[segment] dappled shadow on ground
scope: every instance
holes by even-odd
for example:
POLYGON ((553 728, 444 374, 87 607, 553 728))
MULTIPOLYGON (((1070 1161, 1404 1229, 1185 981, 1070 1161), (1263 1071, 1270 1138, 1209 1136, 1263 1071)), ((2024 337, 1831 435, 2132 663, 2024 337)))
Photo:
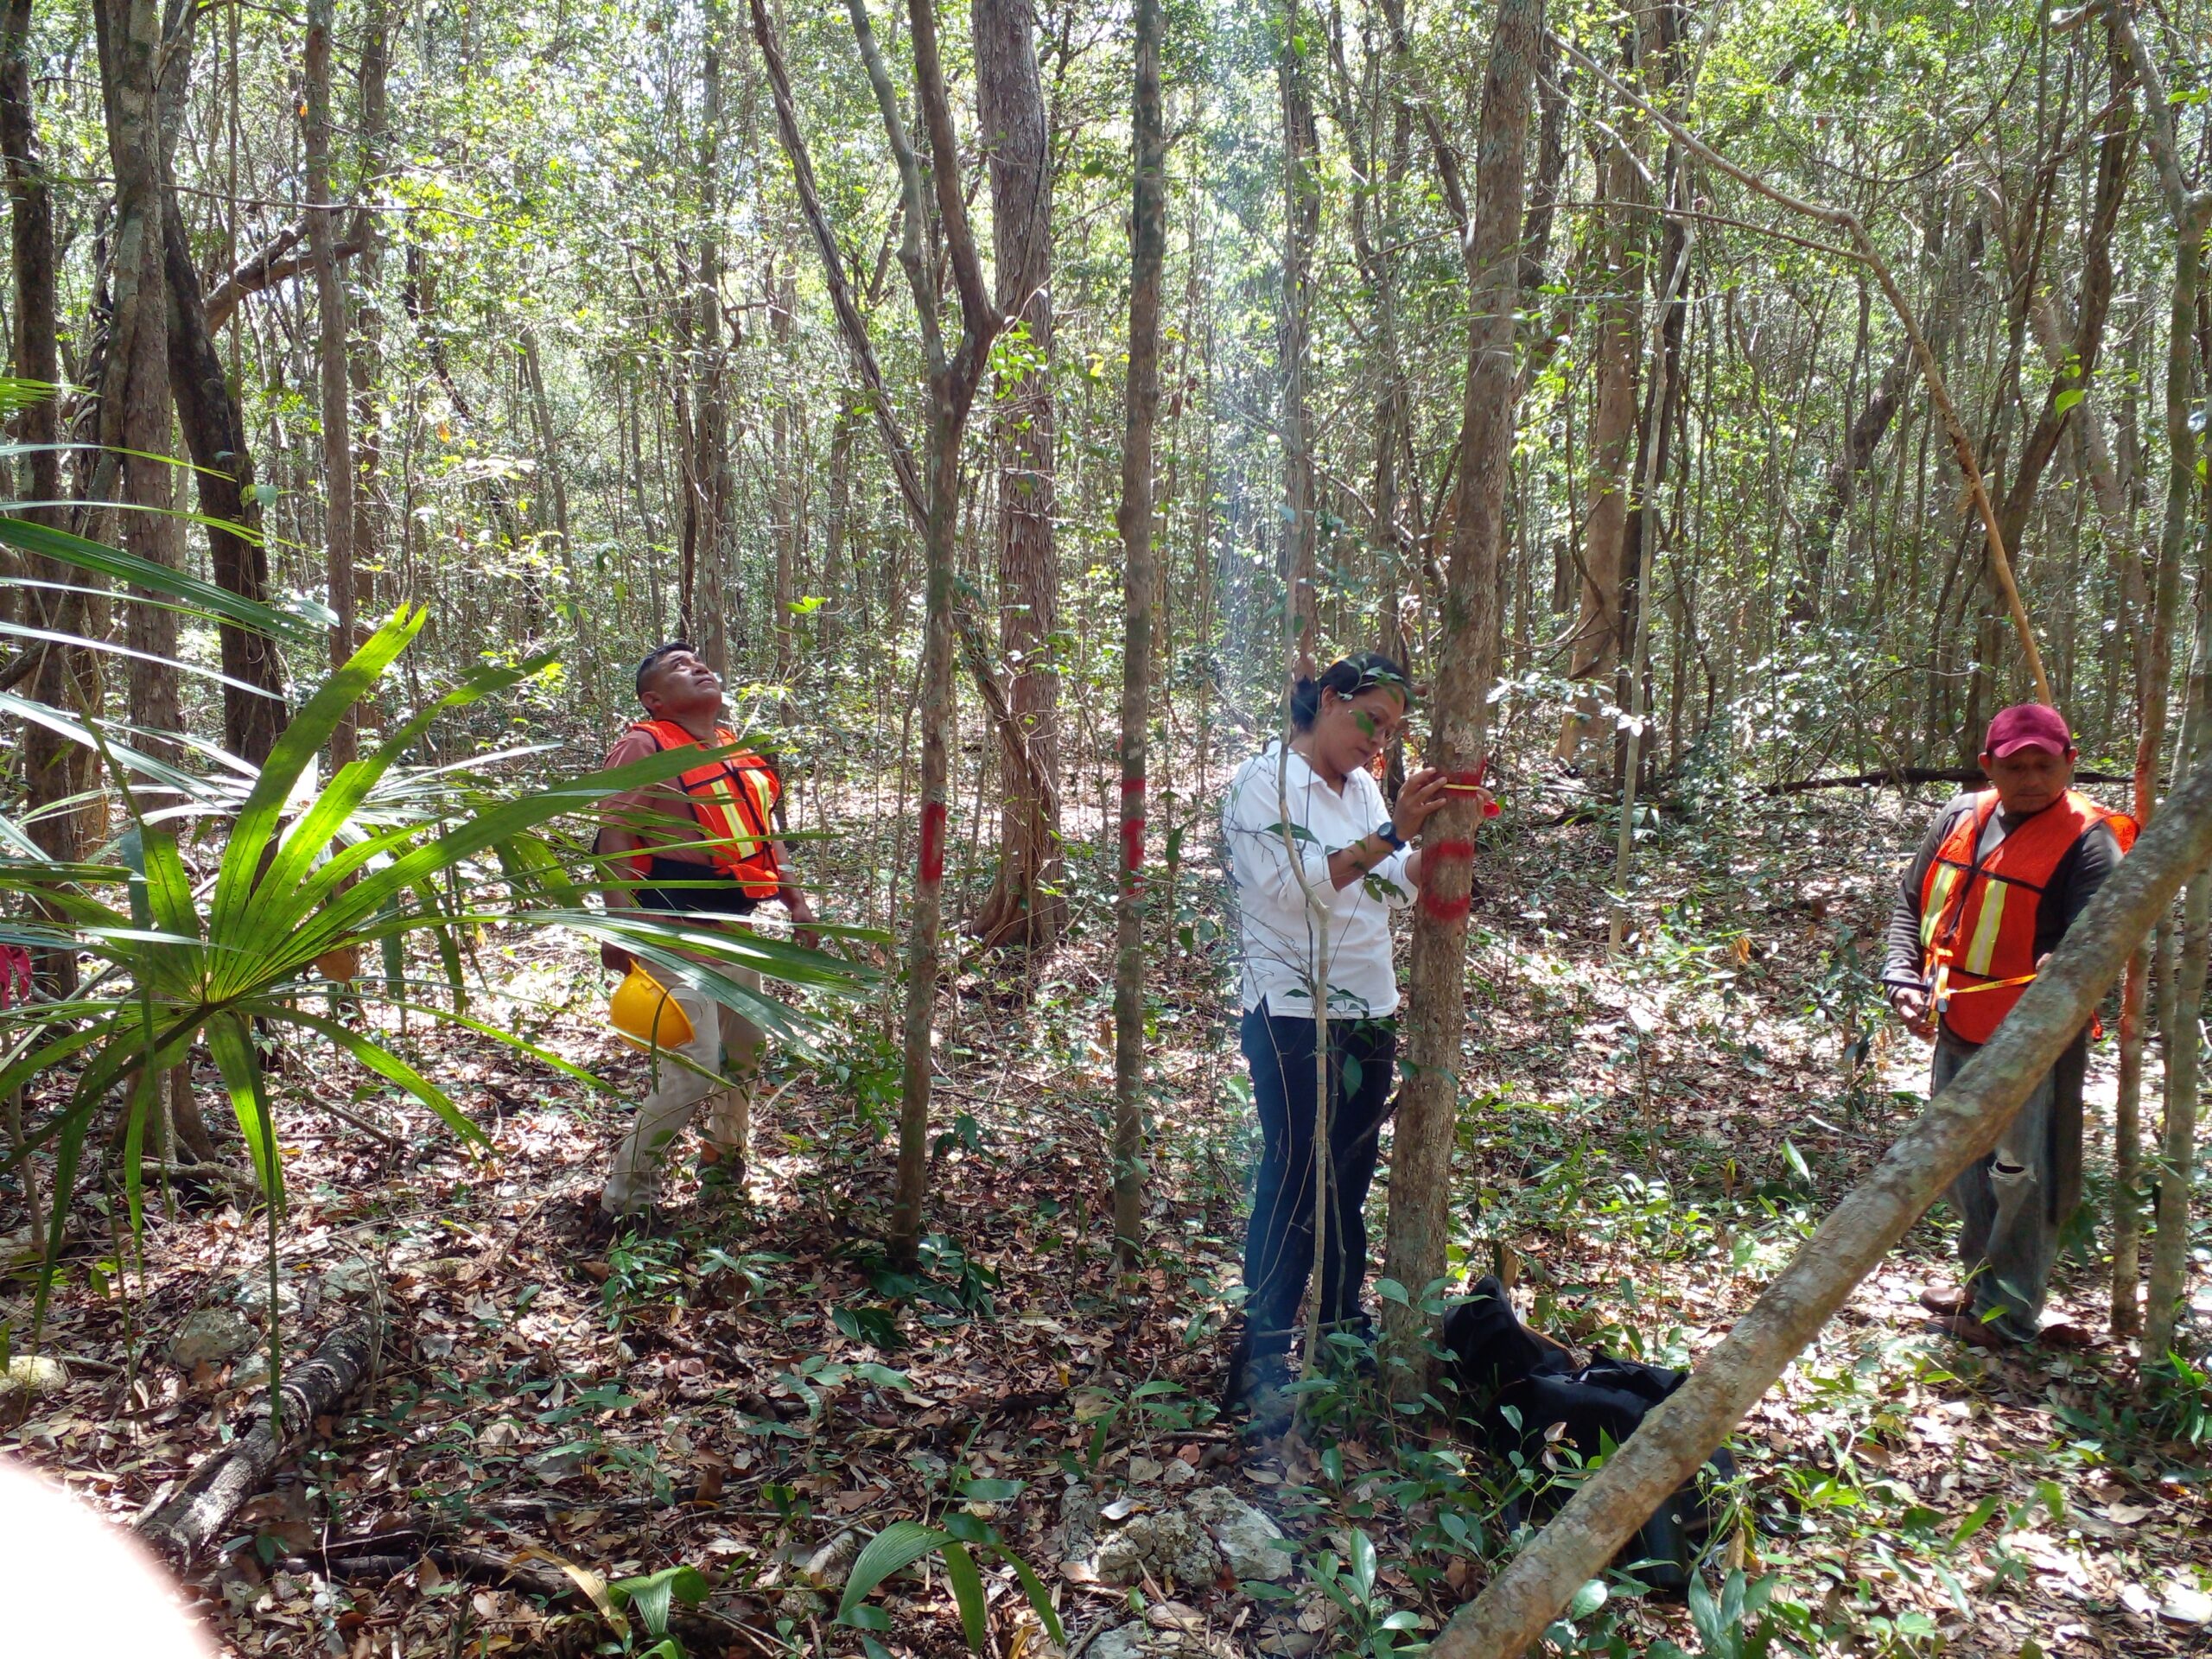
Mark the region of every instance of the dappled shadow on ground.
MULTIPOLYGON (((1504 1549, 1505 1480, 1468 1449, 1366 1399, 1319 1391, 1310 1435, 1247 1452, 1215 1415, 1247 1151, 1210 871, 1192 867, 1184 925, 1159 965, 1152 1256, 1134 1302, 1113 1299, 1105 1195, 1111 1051, 1103 938, 1080 937, 1016 985, 974 963, 947 990, 930 1239, 917 1272, 893 1274, 873 1245, 890 1181, 895 1066, 870 1009, 838 1016, 815 1056, 779 1056, 743 1185, 683 1168, 652 1233, 594 1243, 579 1224, 645 1067, 602 1034, 600 976, 544 943, 486 939, 486 1017, 517 1023, 618 1086, 609 1097, 443 1032, 423 1059, 488 1135, 478 1154, 328 1052, 297 1054, 280 1083, 290 1207, 277 1234, 277 1305, 294 1353, 360 1306, 380 1309, 384 1376, 244 1513, 202 1574, 210 1618, 240 1651, 295 1654, 588 1652, 611 1637, 609 1582, 685 1563, 712 1587, 674 1626, 689 1653, 963 1651, 957 1598, 938 1554, 874 1592, 874 1632, 832 1624, 860 1543, 890 1523, 964 1508, 1046 1586, 1071 1637, 1093 1654, 1327 1653, 1416 1639, 1480 1585, 1504 1549), (393 1145, 316 1112, 320 1098, 384 1124, 393 1145)), ((1919 821, 1872 798, 1803 801, 1668 830, 1637 950, 1616 963, 1604 950, 1611 833, 1597 824, 1511 828, 1484 858, 1476 919, 1456 1260, 1470 1273, 1504 1269, 1531 1319, 1567 1340, 1684 1365, 1715 1339, 1910 1112, 1921 1051, 1884 1031, 1868 981, 1891 873, 1919 821)), ((2140 1411, 2120 1350, 1985 1357, 1923 1330, 1914 1294, 1950 1275, 1939 1210, 1756 1411, 1737 1439, 1749 1528, 1729 1552, 1798 1647, 1884 1652, 2152 1654, 2189 1645, 2208 1514, 2184 1423, 2140 1411)), ((67 1381, 10 1402, 9 1442, 119 1519, 145 1512, 208 1452, 258 1386, 254 1329, 270 1298, 262 1215, 222 1191, 156 1215, 139 1271, 118 1272, 105 1222, 89 1205, 43 1338, 67 1381)), ((1688 1611, 1615 1589, 1571 1639, 1698 1645, 1688 1611)), ((1048 1643, 1016 1568, 986 1548, 978 1556, 995 1651, 1034 1658, 1048 1643)), ((2101 1331, 2101 1261, 2063 1266, 2058 1300, 2101 1331)), ((2092 1173, 2099 1173, 2109 1083, 2092 1097, 2092 1173)))

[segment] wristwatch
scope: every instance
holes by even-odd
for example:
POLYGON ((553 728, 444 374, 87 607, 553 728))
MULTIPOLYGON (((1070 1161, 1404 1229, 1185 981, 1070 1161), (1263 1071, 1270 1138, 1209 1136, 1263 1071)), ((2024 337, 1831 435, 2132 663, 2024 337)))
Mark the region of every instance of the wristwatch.
POLYGON ((1392 821, 1387 819, 1372 833, 1395 850, 1402 850, 1408 844, 1405 837, 1399 833, 1392 821))

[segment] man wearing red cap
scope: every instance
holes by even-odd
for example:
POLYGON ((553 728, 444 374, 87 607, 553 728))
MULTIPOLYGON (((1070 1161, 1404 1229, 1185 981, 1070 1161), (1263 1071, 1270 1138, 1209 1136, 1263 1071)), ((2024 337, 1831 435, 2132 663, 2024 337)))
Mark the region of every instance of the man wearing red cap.
MULTIPOLYGON (((1979 760, 1991 786, 1955 798, 1936 817, 1901 880, 1889 931, 1884 981, 1892 1008, 1915 1034, 1935 1040, 1931 1093, 1939 1093, 1993 1032, 2133 842, 2133 824, 2071 789, 2076 753, 2064 719, 2051 707, 2031 702, 2002 709, 1990 723, 1979 760)), ((1992 1153, 1965 1170, 1946 1195, 1961 1217, 1964 1287, 1927 1291, 1921 1300, 1951 1333, 1984 1347, 2035 1340, 2077 1344, 2084 1334, 2069 1324, 2040 1326, 2046 1286, 2063 1225, 2081 1203, 2082 1097, 2088 1034, 2086 1027, 2025 1101, 1992 1153)))

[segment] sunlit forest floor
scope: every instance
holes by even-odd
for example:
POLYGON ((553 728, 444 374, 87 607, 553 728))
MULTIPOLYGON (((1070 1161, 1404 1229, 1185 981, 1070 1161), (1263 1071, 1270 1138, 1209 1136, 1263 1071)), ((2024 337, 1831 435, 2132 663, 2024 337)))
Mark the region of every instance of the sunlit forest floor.
MULTIPOLYGON (((1128 1309, 1113 1300, 1105 1195, 1111 1066, 1106 922, 1027 968, 969 961, 945 1000, 931 1239, 918 1275, 891 1275, 870 1244, 890 1183, 897 1059, 875 1009, 839 1018, 814 1056, 777 1057, 742 1190, 683 1168, 652 1236, 592 1246, 578 1226, 645 1068, 604 1033, 605 980, 578 943, 484 938, 476 1014, 520 1027, 618 1086, 609 1096, 445 1034, 423 1059, 491 1139, 478 1156, 346 1059, 300 1052, 282 1077, 290 1206, 276 1237, 287 1351, 301 1354, 361 1298, 382 1302, 383 1378, 247 1511, 207 1589, 209 1618, 239 1652, 358 1656, 613 1651, 604 1582, 688 1563, 714 1586, 673 1628, 688 1654, 860 1653, 864 1633, 833 1624, 846 1569, 868 1535, 966 1500, 1051 1590, 1072 1649, 1094 1656, 1384 1653, 1432 1632, 1505 1553, 1497 1478, 1468 1441, 1416 1436, 1373 1399, 1322 1396, 1313 1434, 1246 1453, 1216 1414, 1253 1133, 1240 1102, 1221 893, 1209 836, 1188 862, 1155 962, 1158 1147, 1145 1294, 1128 1309), (1216 1487, 1272 1516, 1291 1544, 1286 1575, 1173 1543, 1162 1519, 1216 1487), (314 1109, 322 1100, 386 1126, 391 1145, 314 1109)), ((1565 1340, 1684 1366, 1712 1343, 1908 1116, 1923 1084, 1924 1050, 1880 1023, 1874 939, 1925 804, 1867 793, 1681 812, 1642 850, 1649 928, 1627 959, 1605 950, 1611 830, 1552 796, 1505 823, 1479 868, 1459 1223, 1466 1272, 1511 1269, 1525 1317, 1565 1340)), ((2149 1655, 2197 1649, 2212 1583, 2199 1414, 2142 1408, 2115 1346, 1993 1358, 1925 1330, 1915 1294, 1951 1276, 1949 1218, 1939 1208, 1741 1428, 1741 1566, 1788 1651, 2149 1655)), ((268 1300, 265 1221, 218 1192, 148 1227, 143 1281, 95 1233, 73 1256, 45 1332, 69 1372, 58 1391, 8 1402, 8 1440, 121 1519, 144 1512, 218 1441, 258 1377, 251 1327, 268 1300)), ((1618 1584, 1604 1605, 1555 1635, 1570 1651, 1745 1653, 1685 1609, 1618 1584)), ((933 1556, 874 1594, 884 1649, 936 1656, 965 1650, 954 1598, 933 1556)), ((1020 1659, 1051 1650, 1012 1567, 986 1562, 992 1649, 1020 1659)), ((2062 1265, 2053 1305, 2103 1332, 2103 1266, 2093 1241, 2062 1265)), ((2107 1203, 2111 1043, 2093 1077, 2090 1198, 2107 1203)))

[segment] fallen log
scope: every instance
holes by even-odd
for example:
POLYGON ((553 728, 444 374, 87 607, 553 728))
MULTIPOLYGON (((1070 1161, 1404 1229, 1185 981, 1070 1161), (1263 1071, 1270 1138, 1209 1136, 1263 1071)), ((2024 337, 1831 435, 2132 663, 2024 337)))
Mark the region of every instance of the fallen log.
POLYGON ((2101 997, 2184 882, 2212 860, 2212 762, 2191 772, 2099 893, 1993 1037, 1854 1189, 1675 1394, 1656 1407, 1525 1549, 1446 1625, 1429 1650, 1432 1659, 1512 1659, 1533 1644, 1578 1589, 1598 1574, 1650 1512, 1697 1469, 1962 1168, 1990 1149, 2029 1092, 2087 1023, 2101 997))
MULTIPOLYGON (((1899 786, 1942 783, 1979 785, 1986 782, 1985 774, 1977 767, 1896 767, 1845 775, 1820 776, 1762 785, 1761 795, 1777 797, 1826 789, 1873 786, 1899 786)), ((2133 782, 2133 774, 2111 773, 2090 770, 2076 770, 2075 783, 2115 784, 2133 782)))
POLYGON ((264 1484, 290 1441, 319 1418, 335 1413, 374 1370, 381 1345, 381 1317, 374 1302, 346 1319, 324 1339, 308 1361, 286 1370, 280 1387, 277 1410, 266 1412, 252 1428, 204 1461, 182 1490, 140 1522, 140 1531, 179 1567, 188 1563, 219 1537, 241 1506, 264 1484))

